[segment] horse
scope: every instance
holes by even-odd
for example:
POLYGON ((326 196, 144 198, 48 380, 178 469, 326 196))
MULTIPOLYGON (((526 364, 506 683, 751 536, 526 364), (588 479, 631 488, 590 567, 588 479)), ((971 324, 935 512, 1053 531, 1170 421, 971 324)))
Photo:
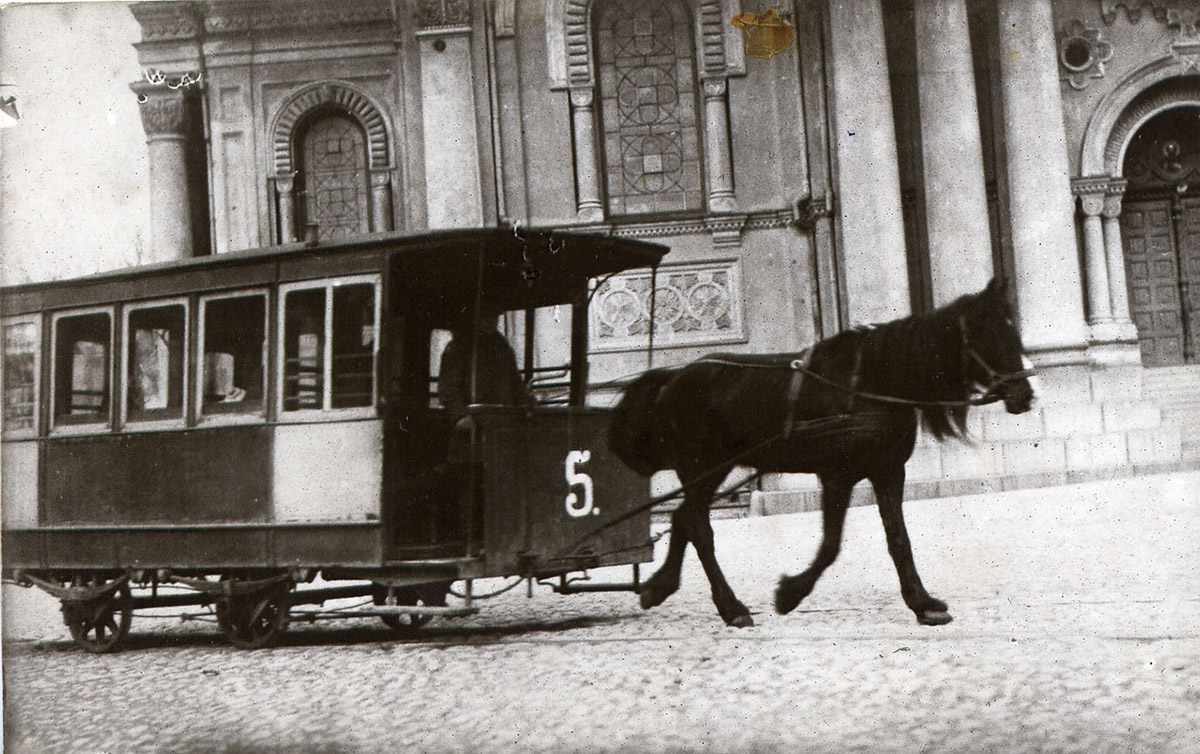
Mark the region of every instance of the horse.
POLYGON ((905 467, 916 442, 918 421, 937 439, 964 438, 969 407, 1002 400, 1009 414, 1028 412, 1035 400, 1029 367, 1008 300, 1006 283, 993 280, 981 292, 965 295, 938 309, 881 324, 845 330, 798 353, 760 354, 712 354, 683 366, 646 371, 626 388, 614 410, 608 446, 624 463, 644 477, 664 469, 677 472, 684 498, 673 514, 666 562, 638 588, 642 608, 656 607, 677 590, 687 543, 692 543, 710 582, 713 602, 725 623, 736 628, 754 625, 749 611, 729 586, 716 559, 709 510, 718 487, 735 466, 750 466, 758 472, 814 473, 820 481, 823 534, 816 556, 802 574, 781 576, 775 594, 775 611, 784 615, 798 606, 837 557, 852 488, 864 478, 872 484, 904 601, 922 625, 939 625, 952 621, 946 602, 929 595, 916 570, 902 509, 905 467))

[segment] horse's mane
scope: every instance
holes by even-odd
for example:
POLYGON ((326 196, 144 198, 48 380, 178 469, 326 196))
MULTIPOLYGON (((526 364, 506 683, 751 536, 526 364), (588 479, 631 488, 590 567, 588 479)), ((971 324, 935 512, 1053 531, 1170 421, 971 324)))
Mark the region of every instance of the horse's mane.
MULTIPOLYGON (((856 343, 846 343, 844 347, 850 355, 861 348, 862 357, 859 389, 916 401, 964 402, 970 390, 964 372, 963 336, 960 322, 971 311, 977 311, 984 292, 964 296, 931 312, 921 313, 870 327, 845 331, 825 342, 829 345, 854 338, 856 343)), ((963 436, 966 432, 967 404, 947 406, 927 404, 919 407, 925 428, 937 439, 963 436)))

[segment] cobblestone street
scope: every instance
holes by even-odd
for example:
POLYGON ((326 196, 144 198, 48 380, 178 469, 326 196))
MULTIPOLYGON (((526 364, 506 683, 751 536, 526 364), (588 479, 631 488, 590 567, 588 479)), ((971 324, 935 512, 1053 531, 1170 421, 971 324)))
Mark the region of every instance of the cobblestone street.
MULTIPOLYGON (((126 652, 90 656, 72 646, 53 600, 38 592, 4 587, 4 750, 14 752, 590 752, 594 751, 831 752, 1200 752, 1200 473, 1185 473, 907 504, 907 517, 918 567, 929 591, 949 603, 953 624, 922 628, 903 604, 875 509, 852 508, 841 556, 797 611, 781 617, 771 611, 773 586, 781 572, 799 572, 813 555, 821 532, 817 513, 715 521, 717 551, 731 584, 755 614, 755 628, 724 628, 712 607, 704 574, 689 551, 682 590, 659 608, 642 612, 631 593, 561 597, 540 586, 528 600, 523 586, 485 603, 477 617, 432 622, 415 638, 399 640, 376 620, 293 626, 278 649, 245 653, 226 646, 213 625, 136 617, 126 652)), ((623 571, 593 576, 627 579, 623 571)))

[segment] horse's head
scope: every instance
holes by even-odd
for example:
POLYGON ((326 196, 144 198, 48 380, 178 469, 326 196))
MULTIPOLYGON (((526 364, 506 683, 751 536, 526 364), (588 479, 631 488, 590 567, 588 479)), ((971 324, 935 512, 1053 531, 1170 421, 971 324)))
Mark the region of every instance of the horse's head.
POLYGON ((1024 413, 1032 407, 1035 395, 1029 379, 1034 373, 1029 361, 1025 358, 1018 328, 1015 323, 1006 293, 1006 284, 993 279, 986 288, 973 299, 960 315, 960 325, 963 337, 965 378, 982 391, 981 404, 1003 399, 1007 412, 1014 414, 1024 413))

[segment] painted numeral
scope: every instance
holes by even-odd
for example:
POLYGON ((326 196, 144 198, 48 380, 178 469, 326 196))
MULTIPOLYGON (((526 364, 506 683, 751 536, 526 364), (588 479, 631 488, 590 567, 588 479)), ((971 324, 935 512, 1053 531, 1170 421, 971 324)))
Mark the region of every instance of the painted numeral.
POLYGON ((590 451, 584 450, 573 450, 568 452, 565 462, 565 477, 570 491, 566 497, 565 504, 567 514, 574 518, 600 514, 599 509, 594 507, 594 496, 593 481, 590 475, 577 469, 579 465, 587 463, 591 456, 590 451), (582 487, 582 494, 575 490, 582 487))

